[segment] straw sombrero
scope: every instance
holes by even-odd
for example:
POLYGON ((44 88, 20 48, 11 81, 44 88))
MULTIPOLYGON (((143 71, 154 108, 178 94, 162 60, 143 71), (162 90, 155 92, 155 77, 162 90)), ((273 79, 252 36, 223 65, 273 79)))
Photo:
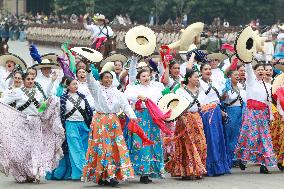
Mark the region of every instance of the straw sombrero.
POLYGON ((60 68, 59 64, 51 62, 50 61, 49 59, 43 59, 41 63, 33 65, 34 66, 30 66, 36 69, 47 68, 56 69, 60 69, 61 67, 60 68))
POLYGON ((190 104, 190 103, 187 99, 182 96, 172 93, 170 93, 165 95, 159 100, 158 104, 159 108, 164 112, 169 112, 167 111, 172 110, 171 116, 164 121, 173 121, 175 120, 183 114, 188 108, 190 104))
POLYGON ((249 26, 245 28, 238 34, 237 39, 236 38, 234 46, 237 57, 244 63, 251 63, 256 53, 256 44, 254 38, 254 32, 250 26, 249 26))
POLYGON ((18 64, 22 69, 23 70, 25 70, 27 67, 27 65, 23 59, 16 55, 11 53, 6 54, 2 55, 0 57, 0 64, 1 66, 5 66, 5 65, 7 61, 12 61, 16 63, 14 64, 18 64))
POLYGON ((106 62, 102 68, 101 73, 107 71, 114 71, 114 62, 106 62))
POLYGON ((133 28, 128 31, 125 36, 125 43, 128 48, 133 52, 139 55, 144 56, 148 56, 154 53, 156 46, 156 38, 155 33, 149 28, 141 25, 133 28))
POLYGON ((272 83, 272 94, 275 94, 278 88, 284 85, 284 73, 277 75, 274 79, 272 83))
POLYGON ((228 57, 228 56, 222 53, 212 53, 207 55, 207 59, 210 61, 211 60, 215 60, 216 59, 220 61, 221 62, 229 58, 228 57))
POLYGON ((274 67, 279 70, 283 72, 284 72, 284 62, 278 62, 274 64, 274 67))
POLYGON ((93 49, 86 47, 74 47, 70 49, 71 51, 75 53, 81 58, 86 60, 91 63, 96 63, 100 62, 103 58, 103 55, 99 52, 93 49))
POLYGON ((58 55, 54 53, 48 53, 41 56, 42 61, 44 59, 48 59, 50 62, 57 63, 57 59, 58 55))
POLYGON ((101 62, 100 66, 102 67, 108 62, 110 62, 121 61, 123 65, 125 64, 128 59, 125 55, 121 54, 114 53, 116 54, 113 54, 107 57, 101 62))
POLYGON ((194 43, 195 43, 195 38, 200 36, 204 28, 204 23, 200 22, 197 22, 190 25, 182 32, 180 42, 180 51, 184 51, 188 50, 189 46, 194 43))
POLYGON ((278 25, 278 28, 282 30, 284 30, 284 24, 280 24, 282 25, 278 25))

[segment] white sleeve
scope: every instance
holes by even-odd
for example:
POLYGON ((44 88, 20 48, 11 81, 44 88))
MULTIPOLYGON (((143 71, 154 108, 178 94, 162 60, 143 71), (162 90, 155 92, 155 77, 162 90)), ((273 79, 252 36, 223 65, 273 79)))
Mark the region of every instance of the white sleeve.
POLYGON ((22 95, 20 94, 19 89, 11 89, 13 90, 9 90, 9 92, 7 92, 3 93, 3 98, 0 98, 0 102, 7 103, 5 104, 10 104, 16 101, 21 99, 22 95))
POLYGON ((246 84, 247 86, 251 86, 254 82, 256 78, 255 74, 252 67, 252 64, 247 64, 245 65, 246 71, 246 84))
POLYGON ((184 77, 186 73, 187 63, 189 62, 184 62, 184 63, 180 65, 180 74, 183 78, 184 77))
POLYGON ((158 65, 159 76, 159 80, 161 80, 161 78, 165 70, 164 69, 163 63, 160 62, 158 65))
POLYGON ((137 118, 133 110, 129 104, 126 98, 123 93, 119 93, 121 94, 120 96, 121 104, 121 108, 126 115, 131 119, 137 119, 137 118))
POLYGON ((94 79, 93 75, 92 77, 90 73, 88 73, 87 76, 87 85, 89 89, 91 94, 93 97, 94 98, 96 98, 98 90, 100 83, 94 79))
POLYGON ((125 91, 124 92, 126 98, 133 103, 136 103, 137 101, 138 95, 137 90, 135 86, 136 85, 130 85, 132 84, 128 85, 125 91))
POLYGON ((135 82, 136 81, 137 71, 136 67, 137 63, 137 59, 132 59, 130 63, 129 72, 128 71, 129 75, 129 83, 131 84, 135 82))
POLYGON ((108 26, 107 25, 108 29, 108 34, 111 38, 114 34, 114 33, 112 29, 108 26))
POLYGON ((93 32, 92 29, 93 31, 93 29, 92 25, 89 25, 85 23, 83 24, 85 29, 89 30, 93 32))
POLYGON ((56 82, 57 81, 51 81, 48 86, 47 89, 47 91, 46 92, 48 97, 52 97, 50 96, 54 95, 54 89, 53 91, 54 87, 54 86, 56 82))

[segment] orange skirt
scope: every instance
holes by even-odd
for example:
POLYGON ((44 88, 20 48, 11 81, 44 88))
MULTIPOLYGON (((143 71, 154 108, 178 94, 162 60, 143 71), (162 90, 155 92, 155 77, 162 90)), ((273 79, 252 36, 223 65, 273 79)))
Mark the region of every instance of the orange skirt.
POLYGON ((202 120, 198 112, 194 113, 189 112, 186 113, 177 120, 174 139, 175 147, 171 160, 167 163, 165 168, 167 172, 171 173, 171 176, 176 177, 201 176, 206 174, 206 166, 207 148, 205 135, 203 129, 203 125, 202 120))
POLYGON ((131 163, 128 150, 122 133, 121 128, 120 122, 116 114, 106 114, 96 113, 93 117, 91 125, 91 130, 89 134, 88 150, 86 156, 86 160, 87 162, 83 169, 83 181, 91 181, 98 182, 100 179, 105 180, 115 178, 118 180, 123 180, 134 177, 134 172, 131 163))

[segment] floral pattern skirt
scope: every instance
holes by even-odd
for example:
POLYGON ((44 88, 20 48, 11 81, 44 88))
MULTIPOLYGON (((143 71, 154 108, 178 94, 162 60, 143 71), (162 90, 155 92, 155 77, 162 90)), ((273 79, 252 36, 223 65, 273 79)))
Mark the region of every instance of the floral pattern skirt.
MULTIPOLYGON (((163 142, 164 157, 165 161, 169 160, 171 155, 172 155, 172 152, 175 151, 174 146, 175 148, 175 144, 174 141, 168 141, 167 143, 163 142)), ((166 122, 166 127, 172 131, 173 133, 173 134, 169 134, 161 133, 162 135, 163 140, 164 138, 173 137, 175 130, 176 124, 175 122, 168 122, 167 124, 166 122)))
POLYGON ((142 111, 134 111, 138 119, 138 124, 143 130, 147 137, 151 140, 155 142, 155 144, 150 146, 142 146, 142 142, 139 136, 134 133, 128 133, 128 140, 130 155, 134 170, 136 175, 144 176, 148 176, 154 178, 163 178, 165 173, 164 170, 164 161, 161 135, 159 127, 154 123, 147 109, 143 109, 142 111))
POLYGON ((267 166, 274 166, 276 163, 276 158, 273 149, 272 141, 271 136, 269 131, 270 123, 270 118, 269 111, 268 107, 263 110, 256 110, 245 108, 242 127, 240 133, 240 135, 236 149, 236 158, 239 159, 267 166))
POLYGON ((276 107, 274 106, 272 106, 272 110, 274 119, 270 127, 270 131, 272 139, 273 147, 274 150, 278 161, 280 164, 281 162, 284 167, 284 123, 281 119, 281 115, 278 112, 276 107))
POLYGON ((178 119, 176 123, 176 128, 174 134, 174 139, 173 139, 175 146, 175 151, 173 151, 172 156, 170 160, 166 165, 166 171, 172 174, 170 176, 177 177, 200 176, 206 174, 206 161, 207 151, 206 141, 203 129, 203 125, 202 120, 198 112, 192 113, 188 112, 178 119))
POLYGON ((96 113, 93 118, 90 128, 91 128, 89 135, 88 148, 86 156, 86 164, 83 169, 83 181, 93 181, 98 183, 99 179, 105 180, 113 178, 120 180, 125 180, 128 178, 134 177, 134 172, 131 164, 128 150, 126 146, 118 117, 114 114, 104 114, 96 113))

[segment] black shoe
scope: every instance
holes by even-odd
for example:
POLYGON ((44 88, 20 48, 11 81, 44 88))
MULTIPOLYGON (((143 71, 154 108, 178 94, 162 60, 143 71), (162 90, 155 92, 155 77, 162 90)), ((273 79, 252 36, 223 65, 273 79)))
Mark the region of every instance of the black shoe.
POLYGON ((116 178, 112 178, 111 180, 110 178, 110 184, 112 187, 116 187, 119 183, 116 178))
POLYGON ((263 174, 271 174, 271 173, 267 168, 266 166, 262 165, 260 167, 260 173, 263 174))
POLYGON ((111 185, 109 184, 111 183, 106 180, 104 180, 100 179, 98 183, 98 185, 102 186, 100 185, 107 185, 105 186, 111 185))
POLYGON ((284 171, 284 165, 283 167, 282 163, 278 163, 277 165, 280 171, 284 171))
POLYGON ((239 162, 239 167, 241 170, 245 170, 246 169, 246 165, 244 164, 243 163, 240 159, 239 162))
POLYGON ((146 184, 148 184, 152 182, 151 178, 150 180, 148 176, 141 176, 140 178, 140 182, 146 184))

